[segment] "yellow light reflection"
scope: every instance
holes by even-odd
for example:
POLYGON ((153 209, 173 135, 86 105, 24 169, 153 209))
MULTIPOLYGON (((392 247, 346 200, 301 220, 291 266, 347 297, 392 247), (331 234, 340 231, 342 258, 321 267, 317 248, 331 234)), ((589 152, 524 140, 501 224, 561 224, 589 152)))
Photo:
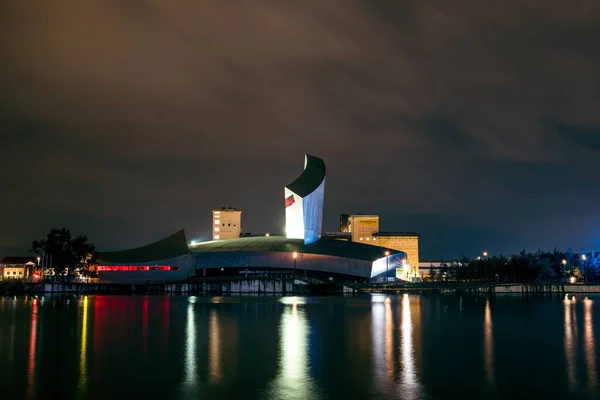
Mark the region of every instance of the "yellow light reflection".
POLYGON ((486 301, 484 323, 484 360, 485 368, 487 379, 490 384, 493 384, 494 382, 493 342, 492 319, 490 304, 489 298, 486 301))
POLYGON ((573 388, 576 384, 576 345, 575 341, 576 335, 576 316, 574 312, 574 304, 570 301, 565 299, 564 303, 564 338, 565 356, 566 362, 568 383, 573 388))
POLYGON ((85 296, 83 302, 83 312, 82 331, 81 336, 80 359, 80 372, 79 387, 80 391, 84 391, 87 385, 87 356, 86 352, 87 348, 87 330, 88 308, 88 298, 89 297, 85 296))
POLYGON ((394 364, 393 333, 393 321, 391 303, 391 301, 388 297, 384 303, 385 311, 385 357, 386 373, 390 381, 393 381, 394 373, 394 364))
POLYGON ((185 347, 185 384, 188 386, 195 386, 197 377, 196 364, 196 332, 194 308, 193 302, 189 302, 187 312, 186 340, 185 347))
POLYGON ((585 358, 587 370, 588 383, 589 389, 595 389, 597 384, 596 358, 595 343, 593 324, 593 301, 585 298, 584 303, 584 338, 585 358))
POLYGON ((372 346, 373 368, 373 374, 376 379, 376 384, 381 392, 386 392, 386 385, 389 384, 389 375, 385 373, 387 368, 386 361, 386 351, 387 347, 385 342, 386 332, 386 313, 384 299, 383 297, 377 297, 373 296, 372 300, 371 317, 371 334, 372 346))
POLYGON ((209 322, 209 344, 210 348, 209 355, 209 378, 212 383, 218 383, 221 379, 222 375, 221 364, 221 354, 220 331, 218 315, 217 311, 213 309, 210 313, 209 322))
POLYGON ((28 364, 28 390, 27 388, 28 397, 33 397, 35 389, 35 365, 36 349, 37 327, 37 320, 38 302, 37 298, 34 298, 32 304, 31 322, 30 335, 30 342, 28 364))
POLYGON ((421 388, 418 379, 416 368, 416 362, 414 354, 413 333, 413 325, 410 306, 410 299, 408 294, 404 294, 402 300, 402 314, 401 333, 402 337, 401 358, 402 369, 401 374, 401 383, 400 388, 403 398, 415 399, 420 397, 421 388))
POLYGON ((293 304, 284 308, 280 325, 280 353, 279 372, 272 385, 270 398, 301 399, 316 397, 316 388, 312 378, 309 373, 308 344, 308 339, 309 329, 304 311, 299 309, 297 304, 293 304))

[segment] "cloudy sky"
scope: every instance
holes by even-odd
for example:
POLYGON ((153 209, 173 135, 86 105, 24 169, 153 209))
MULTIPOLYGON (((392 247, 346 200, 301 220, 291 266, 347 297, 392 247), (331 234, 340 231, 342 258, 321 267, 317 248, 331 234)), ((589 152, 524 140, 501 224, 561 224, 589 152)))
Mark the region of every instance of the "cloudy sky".
POLYGON ((7 0, 0 4, 0 223, 0 256, 26 254, 32 240, 42 237, 51 227, 65 227, 89 237, 101 249, 127 248, 158 239, 184 227, 191 239, 208 239, 212 207, 242 207, 244 230, 258 232, 282 230, 284 221, 283 187, 301 173, 305 151, 325 159, 328 169, 324 231, 337 230, 340 213, 379 213, 382 231, 419 231, 422 259, 476 254, 485 249, 493 254, 540 248, 600 249, 600 1, 453 0, 433 2, 425 0, 181 1, 64 0, 60 2, 7 0))

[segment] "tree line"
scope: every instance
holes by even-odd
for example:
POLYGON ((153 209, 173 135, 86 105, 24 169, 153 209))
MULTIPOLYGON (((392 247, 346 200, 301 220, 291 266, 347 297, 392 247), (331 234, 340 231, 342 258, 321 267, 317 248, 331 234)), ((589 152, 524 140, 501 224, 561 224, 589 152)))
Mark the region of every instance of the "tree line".
POLYGON ((440 267, 431 269, 429 280, 434 281, 485 281, 508 282, 533 282, 559 280, 573 277, 578 280, 593 281, 600 281, 600 253, 596 254, 596 252, 575 254, 571 252, 564 252, 556 250, 549 252, 544 252, 540 250, 534 253, 523 251, 517 254, 509 256, 501 256, 479 257, 471 259, 465 256, 460 259, 441 263, 440 267))
POLYGON ((51 275, 68 282, 77 276, 81 276, 93 278, 97 276, 97 272, 92 268, 96 265, 97 259, 97 254, 95 245, 89 242, 86 236, 79 236, 73 237, 68 229, 63 228, 61 229, 53 229, 48 233, 44 239, 33 241, 31 250, 38 258, 40 266, 44 275, 51 275))

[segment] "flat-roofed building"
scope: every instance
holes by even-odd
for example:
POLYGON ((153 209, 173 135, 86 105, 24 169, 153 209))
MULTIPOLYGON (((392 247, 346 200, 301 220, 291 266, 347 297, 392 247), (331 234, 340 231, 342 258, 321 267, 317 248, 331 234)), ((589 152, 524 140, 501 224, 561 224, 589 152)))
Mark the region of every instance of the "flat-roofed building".
POLYGON ((241 217, 242 211, 239 209, 228 207, 229 208, 214 209, 212 212, 213 216, 212 233, 212 239, 215 240, 240 238, 241 232, 241 217))

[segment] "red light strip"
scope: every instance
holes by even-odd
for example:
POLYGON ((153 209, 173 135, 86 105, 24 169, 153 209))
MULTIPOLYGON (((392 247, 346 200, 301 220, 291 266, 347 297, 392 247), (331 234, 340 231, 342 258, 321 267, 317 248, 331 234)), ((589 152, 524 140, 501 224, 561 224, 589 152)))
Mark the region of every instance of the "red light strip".
POLYGON ((152 270, 163 271, 176 271, 180 270, 180 266, 97 266, 97 271, 148 271, 152 270))

